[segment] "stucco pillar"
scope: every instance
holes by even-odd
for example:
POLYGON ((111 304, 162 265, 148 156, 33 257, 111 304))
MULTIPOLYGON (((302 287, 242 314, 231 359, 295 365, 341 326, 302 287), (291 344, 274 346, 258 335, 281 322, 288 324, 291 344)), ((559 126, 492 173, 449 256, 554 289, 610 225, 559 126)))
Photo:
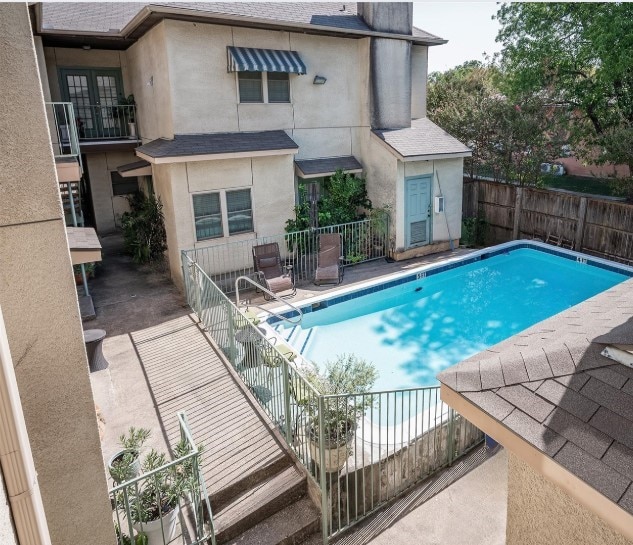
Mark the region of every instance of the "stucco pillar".
POLYGON ((0 3, 0 100, 0 104, 8 105, 0 116, 0 252, 0 293, 9 345, 13 358, 17 383, 51 537, 53 544, 84 543, 94 545, 113 545, 115 540, 84 343, 80 317, 47 122, 33 38, 26 4, 0 3))

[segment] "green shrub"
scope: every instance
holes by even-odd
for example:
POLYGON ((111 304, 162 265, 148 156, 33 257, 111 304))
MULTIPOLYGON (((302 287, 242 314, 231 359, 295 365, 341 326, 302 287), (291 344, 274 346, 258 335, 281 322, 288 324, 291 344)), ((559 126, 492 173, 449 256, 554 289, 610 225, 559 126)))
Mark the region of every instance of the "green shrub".
POLYGON ((163 261, 164 253, 167 248, 166 241, 166 234, 162 210, 163 206, 161 200, 154 195, 147 196, 139 192, 128 198, 131 210, 122 215, 121 222, 123 227, 124 243, 125 249, 132 257, 135 262, 139 264, 163 261))
POLYGON ((462 228, 461 243, 465 246, 484 246, 488 228, 488 224, 484 216, 480 214, 477 216, 465 218, 462 221, 462 228))

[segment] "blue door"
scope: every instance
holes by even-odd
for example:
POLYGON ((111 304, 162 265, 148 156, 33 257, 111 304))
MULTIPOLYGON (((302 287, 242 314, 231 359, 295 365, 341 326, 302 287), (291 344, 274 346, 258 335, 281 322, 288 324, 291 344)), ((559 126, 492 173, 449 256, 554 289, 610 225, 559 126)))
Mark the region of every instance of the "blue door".
POLYGON ((431 176, 405 179, 405 243, 407 248, 411 247, 424 245, 430 243, 430 226, 431 216, 430 212, 431 196, 431 176))

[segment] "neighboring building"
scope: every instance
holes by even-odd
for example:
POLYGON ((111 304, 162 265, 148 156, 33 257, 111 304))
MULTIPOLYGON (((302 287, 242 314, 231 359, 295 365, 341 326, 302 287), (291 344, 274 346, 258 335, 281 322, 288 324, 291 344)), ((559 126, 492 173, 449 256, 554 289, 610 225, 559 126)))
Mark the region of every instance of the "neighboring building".
POLYGON ((0 3, 0 100, 3 106, 0 122, 1 157, 0 162, 0 421, 0 493, 3 499, 5 487, 9 502, 0 501, 0 540, 2 544, 70 544, 112 545, 115 539, 80 316, 65 225, 28 10, 26 3, 0 3))
POLYGON ((427 49, 446 41, 412 26, 412 3, 202 3, 124 4, 120 3, 36 4, 33 13, 43 80, 53 101, 68 100, 74 104, 85 173, 84 194, 89 194, 96 226, 101 235, 115 229, 126 206, 125 195, 139 186, 159 194, 164 205, 171 271, 176 282, 180 276, 180 250, 282 233, 294 207, 300 184, 317 183, 338 167, 365 175, 369 195, 376 206, 391 206, 394 257, 401 258, 443 250, 460 237, 463 159, 471 151, 426 119, 427 49), (116 104, 131 93, 136 99, 136 109, 116 104), (445 211, 435 207, 434 197, 444 195, 445 211), (136 123, 134 131, 127 127, 131 115, 136 123))
MULTIPOLYGON (((439 374, 442 399, 467 419, 505 447, 509 453, 508 486, 507 545, 542 545, 563 544, 586 545, 631 545, 633 541, 633 369, 601 355, 605 346, 616 345, 628 350, 633 349, 633 280, 628 280, 497 345, 439 374)), ((622 352, 633 363, 633 355, 622 352)))

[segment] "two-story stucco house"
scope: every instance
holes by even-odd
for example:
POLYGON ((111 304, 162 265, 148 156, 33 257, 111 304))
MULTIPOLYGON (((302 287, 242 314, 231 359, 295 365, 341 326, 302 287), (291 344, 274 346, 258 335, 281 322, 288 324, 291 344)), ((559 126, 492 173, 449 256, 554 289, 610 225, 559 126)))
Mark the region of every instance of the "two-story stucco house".
POLYGON ((67 100, 74 105, 84 169, 84 187, 99 233, 112 231, 126 205, 125 195, 139 187, 158 193, 164 205, 170 266, 176 282, 180 276, 180 250, 283 233, 286 220, 292 217, 300 185, 319 182, 338 168, 364 176, 373 205, 391 208, 392 253, 396 259, 443 250, 460 237, 463 159, 471 151, 426 118, 427 61, 429 49, 446 41, 412 26, 412 3, 267 3, 41 4, 34 8, 35 33, 39 35, 41 74, 52 101, 67 100), (137 106, 117 106, 122 98, 132 94, 137 106))

